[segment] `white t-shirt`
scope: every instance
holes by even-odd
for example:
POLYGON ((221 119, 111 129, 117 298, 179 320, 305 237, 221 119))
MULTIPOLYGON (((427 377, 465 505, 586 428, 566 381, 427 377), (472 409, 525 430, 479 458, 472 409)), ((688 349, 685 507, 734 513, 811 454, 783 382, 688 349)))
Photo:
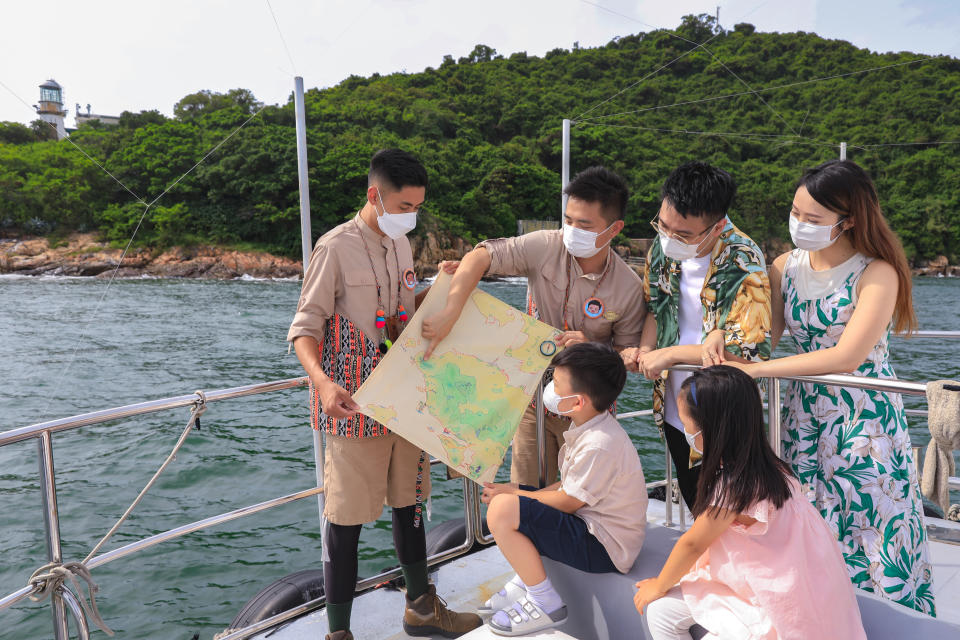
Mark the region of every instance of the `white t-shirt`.
MULTIPOLYGON (((678 344, 682 345, 701 344, 703 331, 703 308, 700 296, 711 259, 709 252, 706 256, 681 261, 680 266, 681 272, 679 281, 680 295, 678 314, 679 340, 678 344)), ((679 429, 683 428, 677 410, 676 398, 682 383, 691 374, 683 372, 670 372, 666 382, 666 391, 664 401, 664 418, 667 423, 679 429)))

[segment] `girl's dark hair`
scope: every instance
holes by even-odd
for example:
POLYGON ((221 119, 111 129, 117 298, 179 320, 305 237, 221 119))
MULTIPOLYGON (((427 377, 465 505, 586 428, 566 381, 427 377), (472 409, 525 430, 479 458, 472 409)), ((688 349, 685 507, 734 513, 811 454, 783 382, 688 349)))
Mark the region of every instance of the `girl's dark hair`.
POLYGON ((869 257, 884 260, 896 269, 898 280, 897 300, 892 318, 894 330, 899 333, 912 333, 917 327, 917 321, 912 302, 912 276, 906 256, 899 238, 890 228, 880 206, 874 183, 864 169, 852 161, 835 159, 806 170, 797 185, 805 187, 813 199, 826 208, 841 216, 851 219, 854 225, 849 231, 852 245, 859 252, 869 257))
POLYGON ((695 517, 711 509, 724 509, 738 513, 763 500, 769 500, 779 509, 791 495, 787 479, 792 475, 789 466, 775 455, 766 438, 761 399, 758 387, 750 376, 734 367, 718 365, 694 372, 682 385, 680 393, 691 416, 702 433, 704 451, 697 487, 697 495, 692 511, 695 517))
POLYGON ((559 352, 552 360, 552 368, 565 368, 569 373, 572 390, 576 393, 581 393, 587 396, 596 410, 605 411, 611 407, 623 389, 626 379, 626 370, 621 356, 609 345, 593 342, 575 344, 559 352))

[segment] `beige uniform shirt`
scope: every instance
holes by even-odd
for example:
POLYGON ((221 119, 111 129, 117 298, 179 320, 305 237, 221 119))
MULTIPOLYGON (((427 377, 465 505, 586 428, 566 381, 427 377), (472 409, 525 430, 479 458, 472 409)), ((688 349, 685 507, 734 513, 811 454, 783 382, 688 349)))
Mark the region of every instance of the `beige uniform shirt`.
POLYGON ((332 229, 318 239, 305 274, 297 310, 287 335, 287 340, 291 341, 300 336, 312 336, 322 345, 326 320, 336 313, 350 319, 372 342, 379 343, 382 330, 376 328, 376 313, 378 309, 377 282, 379 278, 383 310, 388 317, 396 316, 399 284, 399 302, 403 304, 409 319, 415 311, 414 291, 400 281, 405 271, 413 269, 412 251, 406 237, 395 240, 380 235, 365 224, 358 214, 351 220, 332 229), (364 238, 370 255, 364 245, 364 238))
POLYGON ((562 492, 587 504, 574 513, 584 520, 590 533, 596 537, 606 550, 616 568, 622 573, 629 571, 638 556, 645 537, 646 515, 648 501, 645 480, 640 460, 632 442, 617 420, 609 412, 603 412, 582 425, 573 425, 563 435, 565 443, 560 449, 559 458, 562 492))
POLYGON ((584 274, 576 260, 567 252, 562 240, 562 230, 534 231, 519 237, 486 240, 478 245, 486 248, 491 257, 490 275, 523 276, 528 277, 528 295, 533 301, 533 315, 553 327, 564 330, 563 300, 568 283, 568 262, 570 293, 565 315, 569 331, 582 331, 589 340, 613 345, 618 350, 639 345, 646 308, 640 277, 614 252, 610 250, 605 277, 601 278, 601 274, 584 274), (584 311, 585 303, 591 298, 598 298, 602 303, 602 311, 597 318, 588 317, 584 311))

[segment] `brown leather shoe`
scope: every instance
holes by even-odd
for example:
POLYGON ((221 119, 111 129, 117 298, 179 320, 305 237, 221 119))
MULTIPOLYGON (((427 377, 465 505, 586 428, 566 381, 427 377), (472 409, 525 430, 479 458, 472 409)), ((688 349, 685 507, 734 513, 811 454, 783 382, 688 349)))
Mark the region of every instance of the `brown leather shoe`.
POLYGON ((325 640, 355 640, 350 630, 340 630, 326 635, 325 640))
POLYGON ((460 613, 449 610, 444 600, 436 595, 435 585, 430 585, 427 592, 414 600, 407 598, 403 622, 404 631, 411 636, 427 636, 438 634, 448 638, 456 638, 482 625, 481 617, 473 613, 460 613))

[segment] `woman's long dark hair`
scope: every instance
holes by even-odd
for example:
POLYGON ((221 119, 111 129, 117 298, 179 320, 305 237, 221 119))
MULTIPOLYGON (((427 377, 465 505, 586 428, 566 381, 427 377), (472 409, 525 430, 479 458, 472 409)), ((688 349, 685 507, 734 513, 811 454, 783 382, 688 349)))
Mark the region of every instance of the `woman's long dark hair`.
POLYGON ((759 501, 769 500, 779 509, 791 495, 787 479, 792 475, 789 466, 775 455, 765 436, 761 397, 756 383, 749 375, 734 367, 718 365, 694 372, 682 385, 680 393, 689 413, 702 433, 704 453, 698 480, 696 500, 692 510, 694 517, 714 508, 740 513, 759 501))

